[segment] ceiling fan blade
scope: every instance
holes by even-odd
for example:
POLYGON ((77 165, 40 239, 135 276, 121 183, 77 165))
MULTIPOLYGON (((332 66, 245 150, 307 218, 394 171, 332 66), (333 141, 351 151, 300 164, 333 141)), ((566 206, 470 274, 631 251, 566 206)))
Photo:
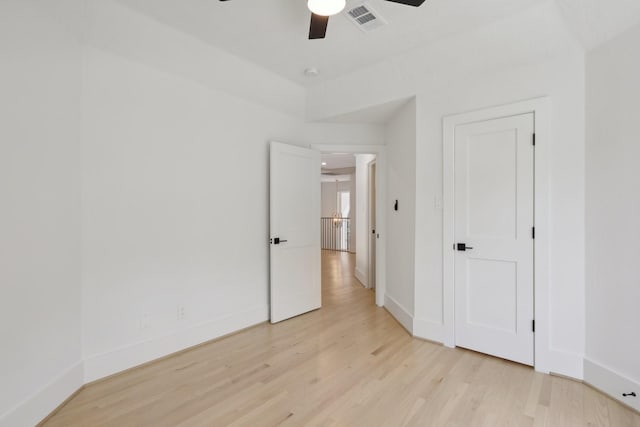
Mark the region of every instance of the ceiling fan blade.
POLYGON ((423 4, 425 0, 386 0, 388 1, 403 4, 403 5, 407 5, 417 7, 421 6, 423 4))
POLYGON ((317 15, 312 13, 310 25, 309 35, 309 39, 321 39, 325 38, 329 17, 325 16, 317 15))

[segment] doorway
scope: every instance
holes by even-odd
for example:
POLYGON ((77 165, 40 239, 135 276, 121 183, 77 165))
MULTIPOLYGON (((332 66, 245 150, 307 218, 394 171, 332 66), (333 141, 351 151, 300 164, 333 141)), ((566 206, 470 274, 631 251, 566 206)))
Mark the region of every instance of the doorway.
POLYGON ((454 280, 455 302, 455 345, 533 366, 533 241, 534 211, 533 182, 534 124, 533 113, 458 125, 454 142, 454 197, 455 273, 454 280))
POLYGON ((337 251, 349 253, 355 253, 355 213, 356 209, 355 202, 355 156, 348 154, 332 154, 322 153, 321 158, 321 210, 320 214, 321 228, 321 247, 323 251, 337 251))
MULTIPOLYGON (((322 307, 321 266, 321 223, 318 219, 322 203, 320 179, 321 163, 321 152, 336 152, 335 147, 339 147, 343 154, 352 153, 373 152, 378 158, 377 181, 383 181, 384 167, 384 146, 315 146, 307 148, 271 141, 270 146, 270 314, 271 322, 275 323, 322 307)), ((375 274, 378 292, 374 293, 376 305, 384 306, 384 263, 379 261, 385 259, 384 245, 380 243, 377 247, 375 274)), ((348 201, 352 204, 353 197, 337 191, 338 180, 333 179, 336 183, 336 190, 332 199, 335 204, 336 219, 341 219, 341 214, 352 210, 340 205, 348 201)), ((384 193, 378 185, 376 199, 377 218, 383 225, 380 202, 384 200, 384 193)), ((383 226, 380 226, 380 240, 384 241, 383 226)))
POLYGON ((549 372, 551 354, 548 344, 548 323, 549 315, 548 292, 548 170, 546 154, 549 140, 550 118, 550 102, 546 97, 513 104, 445 117, 443 123, 443 332, 443 343, 450 347, 461 346, 533 366, 540 372, 549 372))
POLYGON ((342 153, 323 153, 321 157, 321 191, 322 195, 321 210, 321 219, 323 260, 329 259, 329 252, 341 252, 349 254, 340 256, 344 259, 356 280, 354 282, 367 289, 375 289, 376 275, 375 256, 377 235, 375 231, 376 191, 375 187, 376 173, 376 154, 342 153))
MULTIPOLYGON (((351 229, 350 238, 351 244, 350 251, 356 258, 354 275, 364 287, 374 289, 376 305, 382 307, 384 303, 385 279, 385 263, 386 255, 384 249, 384 203, 385 197, 384 186, 374 184, 385 181, 385 146, 361 145, 312 145, 312 148, 324 154, 323 169, 332 171, 330 177, 324 180, 333 180, 335 189, 335 177, 347 172, 353 174, 353 187, 350 192, 351 210, 351 229), (340 162, 331 164, 331 159, 337 156, 350 156, 354 170, 344 170, 345 164, 340 162), (370 173, 374 173, 373 189, 370 184, 370 173), (375 221, 376 227, 372 227, 371 221, 375 221), (372 162, 375 167, 371 170, 372 162), (357 186, 363 187, 358 191, 357 186)), ((347 185, 339 183, 337 192, 341 191, 347 185)), ((331 196, 325 196, 325 200, 332 200, 331 196)))

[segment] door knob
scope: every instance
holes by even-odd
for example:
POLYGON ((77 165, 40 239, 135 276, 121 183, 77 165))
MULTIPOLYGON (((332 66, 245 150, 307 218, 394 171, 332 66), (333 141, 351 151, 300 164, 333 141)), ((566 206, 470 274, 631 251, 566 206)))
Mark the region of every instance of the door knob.
POLYGON ((457 243, 457 250, 460 251, 472 250, 474 248, 469 246, 468 245, 467 247, 465 243, 457 243))
POLYGON ((272 243, 275 245, 280 245, 278 244, 283 243, 287 242, 287 240, 281 239, 277 237, 276 237, 272 239, 272 243))

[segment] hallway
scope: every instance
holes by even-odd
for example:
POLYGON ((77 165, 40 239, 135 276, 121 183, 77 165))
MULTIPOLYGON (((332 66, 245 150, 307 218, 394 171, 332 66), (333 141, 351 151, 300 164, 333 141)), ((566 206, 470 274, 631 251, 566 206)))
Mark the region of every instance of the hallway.
POLYGON ((87 386, 45 424, 49 427, 58 426, 325 426, 499 426, 503 425, 526 426, 640 426, 640 417, 607 397, 575 381, 536 373, 531 368, 461 349, 453 349, 414 339, 383 309, 374 305, 374 292, 364 288, 353 276, 354 255, 324 251, 322 260, 323 280, 323 308, 276 325, 263 324, 87 386))
POLYGON ((322 310, 341 310, 346 306, 350 306, 356 304, 375 306, 375 294, 372 290, 364 289, 362 284, 354 277, 355 261, 355 254, 327 250, 323 250, 322 253, 322 310))

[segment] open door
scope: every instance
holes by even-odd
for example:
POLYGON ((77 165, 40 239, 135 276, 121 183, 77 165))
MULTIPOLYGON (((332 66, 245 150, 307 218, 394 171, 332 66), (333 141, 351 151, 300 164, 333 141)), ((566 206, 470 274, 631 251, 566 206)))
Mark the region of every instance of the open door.
POLYGON ((320 212, 321 186, 320 179, 321 169, 320 152, 281 143, 272 142, 270 149, 270 320, 274 323, 317 309, 321 307, 321 237, 319 216, 320 212))

